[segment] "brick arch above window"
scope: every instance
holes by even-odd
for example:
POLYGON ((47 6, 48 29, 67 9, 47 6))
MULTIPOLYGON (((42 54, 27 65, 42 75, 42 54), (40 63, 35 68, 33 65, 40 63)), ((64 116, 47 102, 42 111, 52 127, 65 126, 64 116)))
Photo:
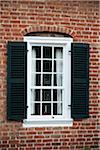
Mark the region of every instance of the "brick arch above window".
POLYGON ((73 29, 66 28, 66 27, 53 26, 49 26, 45 25, 47 26, 43 25, 45 26, 37 25, 38 26, 34 25, 36 26, 31 26, 27 27, 23 30, 21 32, 23 36, 28 35, 32 35, 32 34, 37 36, 37 35, 42 33, 43 35, 47 33, 49 33, 49 36, 59 36, 57 35, 61 36, 66 37, 71 37, 75 39, 75 38, 77 34, 73 29))
POLYGON ((49 37, 71 37, 71 38, 73 37, 68 34, 57 32, 53 32, 43 31, 41 32, 31 32, 26 34, 25 36, 36 36, 49 37))

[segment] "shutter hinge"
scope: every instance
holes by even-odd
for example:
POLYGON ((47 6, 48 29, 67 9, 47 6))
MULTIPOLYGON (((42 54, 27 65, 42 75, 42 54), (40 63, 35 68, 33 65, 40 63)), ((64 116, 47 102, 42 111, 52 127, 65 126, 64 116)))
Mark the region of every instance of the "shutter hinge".
POLYGON ((68 105, 68 107, 71 107, 71 105, 68 105))

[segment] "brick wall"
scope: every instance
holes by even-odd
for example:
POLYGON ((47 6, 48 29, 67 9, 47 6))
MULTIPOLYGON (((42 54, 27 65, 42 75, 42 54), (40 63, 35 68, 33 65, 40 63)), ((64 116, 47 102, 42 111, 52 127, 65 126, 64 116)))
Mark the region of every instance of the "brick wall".
POLYGON ((0 150, 45 150, 49 149, 64 150, 70 149, 68 150, 82 150, 86 147, 90 148, 94 150, 99 150, 99 129, 100 121, 99 123, 100 115, 100 90, 99 92, 100 86, 99 82, 100 76, 99 77, 100 69, 100 43, 99 45, 100 40, 99 19, 100 21, 99 14, 99 1, 83 1, 49 0, 0 0, 0 150), (89 92, 90 90, 89 98, 90 96, 89 103, 89 114, 91 118, 77 121, 74 122, 72 127, 50 127, 42 128, 44 127, 38 128, 23 128, 21 122, 7 121, 6 107, 7 99, 6 100, 7 92, 7 82, 6 78, 7 74, 6 70, 7 68, 6 61, 7 63, 7 52, 6 45, 8 41, 23 40, 24 35, 30 32, 43 32, 41 31, 66 33, 72 36, 75 42, 85 42, 90 44, 90 86, 89 92))

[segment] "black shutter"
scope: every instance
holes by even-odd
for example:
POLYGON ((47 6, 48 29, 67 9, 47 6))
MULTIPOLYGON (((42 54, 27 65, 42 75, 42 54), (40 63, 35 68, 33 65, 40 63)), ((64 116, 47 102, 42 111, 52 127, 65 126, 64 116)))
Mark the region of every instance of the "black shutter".
POLYGON ((71 117, 75 119, 77 119, 88 118, 89 116, 89 44, 77 43, 72 43, 71 48, 71 72, 72 76, 71 81, 71 117))
POLYGON ((24 120, 22 119, 26 118, 26 110, 27 92, 27 59, 27 50, 26 52, 27 47, 27 43, 25 42, 8 42, 7 49, 8 49, 7 70, 7 118, 10 120, 24 120))

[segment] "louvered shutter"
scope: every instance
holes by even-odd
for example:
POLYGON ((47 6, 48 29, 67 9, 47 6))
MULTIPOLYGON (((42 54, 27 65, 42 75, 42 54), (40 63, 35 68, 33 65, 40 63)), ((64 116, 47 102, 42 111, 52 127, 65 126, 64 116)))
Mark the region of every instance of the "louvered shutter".
POLYGON ((88 44, 78 43, 72 43, 71 48, 71 79, 71 114, 72 118, 77 119, 87 118, 89 115, 89 46, 88 44))
POLYGON ((7 118, 10 120, 24 120, 22 119, 26 118, 26 110, 27 92, 27 81, 26 83, 27 78, 26 73, 27 75, 27 50, 26 52, 27 47, 27 43, 23 42, 8 42, 7 48, 8 50, 7 69, 7 102, 7 118))

